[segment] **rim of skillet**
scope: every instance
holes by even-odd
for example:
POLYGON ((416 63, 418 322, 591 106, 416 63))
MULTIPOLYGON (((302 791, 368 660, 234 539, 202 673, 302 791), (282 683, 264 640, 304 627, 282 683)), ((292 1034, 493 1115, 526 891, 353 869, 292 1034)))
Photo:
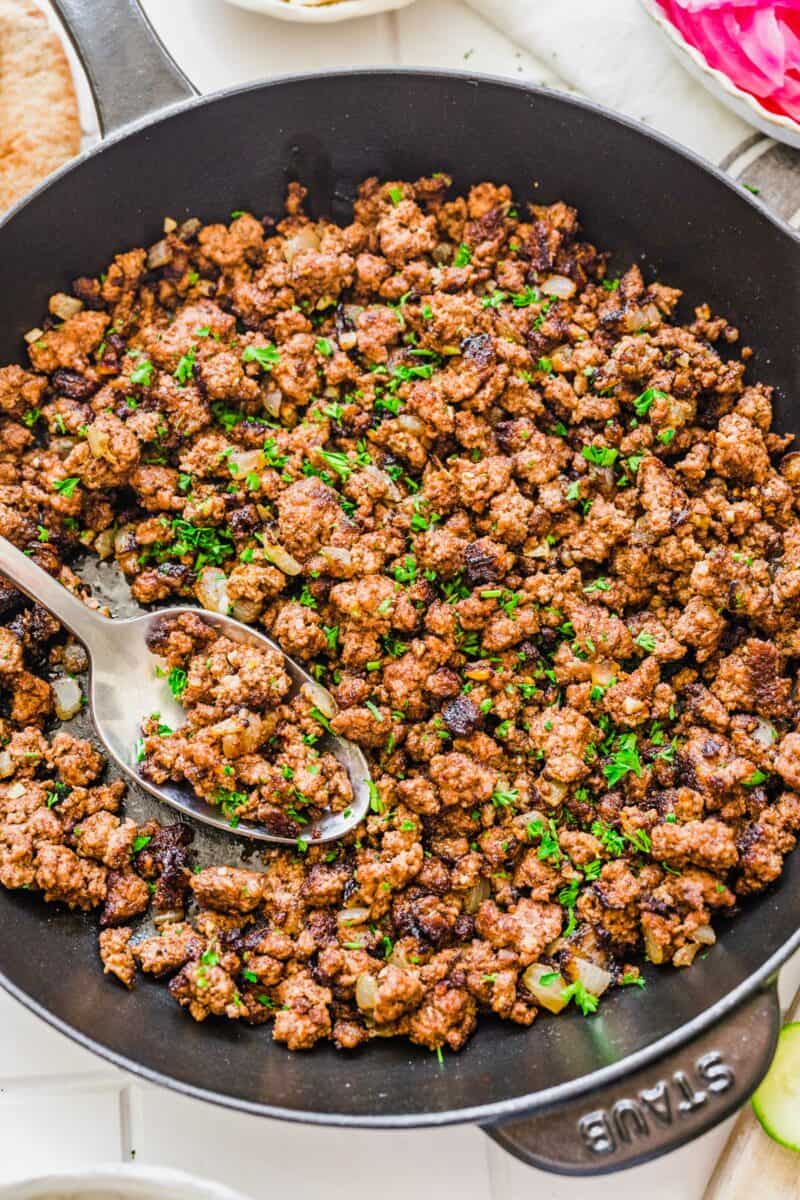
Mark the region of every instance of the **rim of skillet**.
POLYGON ((372 67, 354 71, 336 70, 282 74, 266 79, 197 94, 136 119, 107 135, 101 135, 98 141, 67 162, 19 200, 0 217, 1 230, 30 202, 56 184, 59 180, 108 148, 147 127, 160 124, 186 111, 231 97, 269 89, 287 84, 303 84, 318 80, 397 77, 454 80, 477 87, 486 84, 555 101, 568 107, 597 114, 612 123, 624 127, 644 140, 657 143, 702 170, 728 189, 750 208, 788 237, 800 249, 800 232, 772 210, 760 198, 743 187, 720 167, 670 136, 657 131, 600 103, 540 85, 527 84, 489 73, 468 72, 456 69, 427 70, 415 67, 372 67))
MULTIPOLYGON (((800 945, 800 927, 764 963, 718 1001, 662 1038, 610 1065, 550 1088, 507 1099, 440 1112, 370 1116, 303 1110, 249 1100, 198 1086, 144 1065, 81 1032, 14 983, 0 967, 0 986, 37 1016, 90 1051, 141 1078, 205 1102, 256 1115, 310 1125, 380 1129, 432 1127, 464 1123, 495 1124, 554 1108, 613 1082, 673 1052, 733 1012, 752 992, 774 980, 777 970, 800 945)), ((186 111, 234 96, 323 79, 390 77, 454 80, 477 88, 484 84, 553 101, 570 108, 591 112, 688 161, 731 192, 758 217, 777 229, 800 256, 800 233, 718 167, 682 144, 598 103, 542 86, 530 85, 495 75, 457 70, 391 67, 281 74, 270 79, 199 94, 135 120, 97 142, 47 178, 12 207, 0 220, 1 232, 30 201, 57 185, 60 179, 115 144, 149 126, 160 124, 186 111)))

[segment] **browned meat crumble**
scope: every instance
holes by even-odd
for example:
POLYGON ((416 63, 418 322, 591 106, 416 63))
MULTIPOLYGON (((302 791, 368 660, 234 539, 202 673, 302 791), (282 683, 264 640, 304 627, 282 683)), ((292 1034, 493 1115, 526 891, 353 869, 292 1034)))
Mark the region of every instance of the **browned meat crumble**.
POLYGON ((347 773, 332 754, 316 749, 321 721, 326 726, 326 715, 315 706, 314 698, 299 692, 289 697, 292 684, 284 669, 284 657, 274 649, 241 644, 219 635, 198 616, 192 613, 160 620, 147 643, 165 664, 155 669, 167 677, 172 691, 187 713, 187 721, 176 731, 164 725, 156 713, 145 720, 139 757, 142 776, 159 786, 167 780, 187 784, 197 795, 220 808, 234 829, 241 819, 258 822, 281 836, 296 836, 325 812, 346 812, 354 797, 347 773))
MULTIPOLYGON (((282 222, 236 214, 229 224, 171 223, 161 243, 121 253, 99 278, 80 278, 29 343, 31 365, 0 368, 0 531, 92 603, 69 564, 85 549, 119 564, 140 604, 188 600, 261 626, 335 693, 334 729, 364 747, 375 783, 371 815, 337 846, 270 850, 249 869, 220 864, 193 871, 189 827, 137 824, 121 815, 122 783, 102 784, 103 758, 87 743, 50 729, 54 702, 50 678, 76 656, 49 616, 0 585, 0 665, 6 708, 0 764, 0 883, 99 913, 104 969, 132 987, 137 969, 169 980, 170 993, 199 1021, 211 1015, 271 1024, 273 1037, 298 1050, 325 1038, 350 1049, 375 1036, 402 1035, 429 1049, 462 1047, 484 1012, 529 1025, 540 1007, 593 1009, 608 984, 641 983, 636 961, 686 966, 715 939, 713 920, 776 879, 800 829, 800 735, 795 671, 800 649, 800 458, 773 429, 770 388, 746 381, 735 330, 702 305, 685 324, 673 316, 680 293, 631 269, 610 279, 605 255, 581 240, 575 211, 562 203, 516 208, 508 187, 485 183, 458 197, 441 174, 415 183, 365 181, 346 229, 304 216, 302 187, 292 184, 282 222), (160 931, 145 938, 128 923, 148 908, 160 931)), ((211 796, 228 764, 254 805, 282 754, 312 802, 342 782, 307 777, 319 728, 308 714, 277 715, 283 702, 277 665, 255 680, 288 742, 254 769, 224 748, 206 763, 196 751, 243 703, 244 662, 226 675, 187 629, 166 651, 166 666, 185 673, 197 744, 148 732, 147 770, 180 772, 211 796)))

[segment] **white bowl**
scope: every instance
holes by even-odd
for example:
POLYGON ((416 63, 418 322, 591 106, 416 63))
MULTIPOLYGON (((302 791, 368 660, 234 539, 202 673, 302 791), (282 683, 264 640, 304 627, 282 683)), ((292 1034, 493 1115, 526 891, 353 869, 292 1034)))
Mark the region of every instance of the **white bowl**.
POLYGON ((226 0, 238 7, 287 21, 323 24, 376 14, 385 11, 403 8, 411 4, 415 0, 336 0, 322 4, 306 4, 284 0, 226 0))
POLYGON ((667 17, 655 0, 640 0, 645 11, 665 36, 672 50, 690 73, 724 104, 746 122, 757 127, 769 136, 796 148, 800 148, 800 123, 789 117, 772 113, 761 104, 757 98, 739 88, 721 71, 710 66, 701 52, 687 42, 681 33, 667 17))
POLYGON ((204 1180, 170 1168, 110 1164, 85 1169, 44 1176, 0 1186, 0 1200, 66 1200, 168 1200, 249 1200, 243 1195, 215 1182, 204 1180))

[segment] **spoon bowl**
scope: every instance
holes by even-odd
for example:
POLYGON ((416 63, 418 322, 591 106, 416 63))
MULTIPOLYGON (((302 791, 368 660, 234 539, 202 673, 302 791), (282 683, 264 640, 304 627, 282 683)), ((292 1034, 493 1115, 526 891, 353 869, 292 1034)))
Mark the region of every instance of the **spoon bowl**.
POLYGON ((0 571, 17 587, 54 614, 85 646, 89 659, 89 704, 97 734, 112 758, 131 780, 161 801, 196 820, 229 833, 269 843, 296 845, 299 839, 308 844, 328 842, 342 837, 366 816, 370 799, 370 773, 362 751, 352 742, 324 730, 318 746, 333 755, 346 770, 353 790, 353 803, 341 813, 327 812, 291 837, 271 832, 268 827, 240 819, 235 827, 214 807, 197 796, 187 785, 168 781, 158 786, 139 773, 137 748, 143 719, 155 712, 174 729, 185 722, 185 712, 171 693, 166 679, 156 676, 157 660, 148 647, 148 635, 164 620, 189 612, 199 615, 214 631, 240 643, 269 648, 280 654, 292 683, 290 695, 303 691, 326 710, 335 712, 335 703, 329 693, 271 639, 232 618, 190 606, 175 606, 120 620, 107 619, 93 611, 11 543, 0 536, 0 571))

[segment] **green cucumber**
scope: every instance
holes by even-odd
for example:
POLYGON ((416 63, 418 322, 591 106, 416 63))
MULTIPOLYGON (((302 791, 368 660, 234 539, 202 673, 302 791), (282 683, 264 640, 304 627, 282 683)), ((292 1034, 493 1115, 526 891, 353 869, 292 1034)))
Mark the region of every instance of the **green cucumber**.
POLYGON ((757 1118, 767 1134, 774 1140, 783 1146, 796 1151, 800 1150, 800 1022, 793 1022, 783 1027, 780 1033, 776 1052, 768 1072, 752 1098, 753 1108, 757 1118))

